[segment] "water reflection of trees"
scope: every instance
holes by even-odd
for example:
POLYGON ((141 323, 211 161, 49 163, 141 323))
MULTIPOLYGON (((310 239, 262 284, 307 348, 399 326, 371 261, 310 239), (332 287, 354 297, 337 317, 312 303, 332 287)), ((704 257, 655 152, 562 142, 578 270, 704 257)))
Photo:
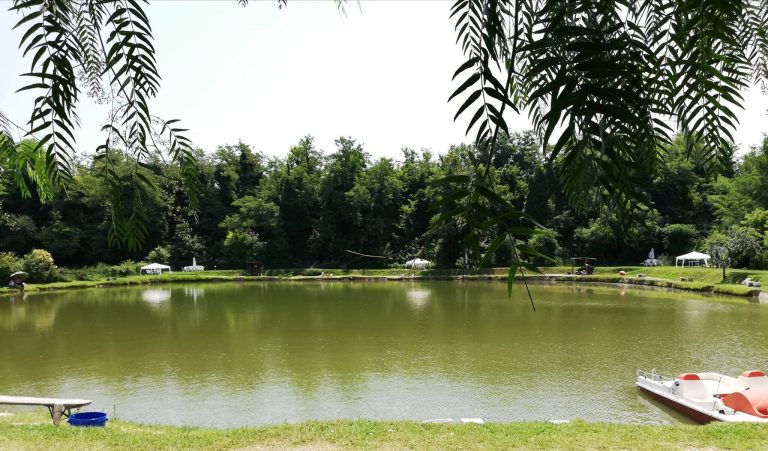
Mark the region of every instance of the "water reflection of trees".
MULTIPOLYGON (((710 345, 709 357, 724 366, 735 365, 767 337, 748 321, 744 305, 699 301, 695 306, 670 294, 651 298, 629 292, 619 300, 615 291, 595 289, 590 295, 563 287, 534 287, 538 310, 535 314, 521 298, 507 299, 505 285, 481 283, 385 283, 208 284, 203 287, 169 285, 153 289, 170 295, 160 308, 142 298, 145 288, 116 288, 33 295, 22 305, 0 305, 0 343, 14 343, 1 349, 0 388, 33 374, 37 379, 56 381, 63 367, 72 374, 103 378, 104 383, 118 386, 131 377, 172 378, 182 384, 198 384, 202 381, 233 387, 253 387, 270 378, 288 381, 300 391, 311 392, 328 384, 350 391, 364 388, 369 378, 402 375, 409 377, 441 377, 491 384, 529 384, 540 375, 562 380, 586 375, 613 380, 628 377, 615 369, 639 366, 673 367, 696 358, 671 352, 669 344, 682 341, 710 345), (737 339, 722 340, 725 333, 719 327, 724 321, 742 331, 737 339), (747 349, 734 351, 734 344, 747 349)), ((759 319, 768 319, 765 312, 758 311, 759 319)))

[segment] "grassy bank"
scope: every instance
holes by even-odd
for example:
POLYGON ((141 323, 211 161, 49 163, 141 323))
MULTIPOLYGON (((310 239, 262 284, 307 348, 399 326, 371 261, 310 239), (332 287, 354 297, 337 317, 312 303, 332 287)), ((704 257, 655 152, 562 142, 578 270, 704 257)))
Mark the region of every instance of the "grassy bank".
MULTIPOLYGON (((263 276, 246 276, 239 270, 220 270, 196 272, 176 272, 169 274, 146 276, 133 276, 41 284, 29 284, 26 292, 67 289, 183 282, 191 283, 229 281, 257 281, 280 280, 305 281, 318 280, 368 280, 372 279, 395 280, 406 278, 433 280, 449 280, 458 278, 483 280, 488 279, 507 279, 507 268, 491 268, 469 271, 442 269, 418 271, 399 269, 281 269, 268 270, 263 276)), ((721 283, 722 271, 716 268, 632 267, 598 267, 592 276, 575 276, 567 275, 571 267, 542 267, 546 280, 566 282, 585 282, 624 283, 739 296, 754 296, 760 291, 737 283, 747 277, 768 282, 768 271, 748 270, 728 270, 726 283, 721 283), (627 275, 621 276, 617 273, 623 269, 627 275), (637 274, 647 274, 646 278, 639 278, 637 274), (681 281, 681 276, 688 280, 681 281)), ((11 294, 17 291, 0 288, 0 294, 11 294)), ((528 273, 530 280, 542 279, 542 277, 528 273)))
MULTIPOLYGON (((592 276, 579 276, 572 278, 566 278, 566 280, 577 280, 613 283, 630 283, 638 285, 654 286, 701 292, 709 292, 728 295, 743 296, 755 296, 761 290, 740 284, 743 279, 750 277, 754 280, 768 282, 768 271, 735 269, 726 271, 726 281, 722 282, 722 269, 717 268, 695 267, 676 268, 672 266, 650 267, 620 267, 599 267, 592 276), (623 277, 618 274, 622 269, 627 274, 623 277), (647 277, 641 278, 637 276, 642 273, 647 277), (681 278, 685 278, 684 282, 681 278)), ((545 268, 545 273, 567 273, 572 268, 568 267, 559 267, 555 268, 545 268)))
POLYGON ((558 425, 546 423, 520 423, 473 425, 444 425, 397 421, 328 421, 223 430, 219 429, 144 425, 111 420, 105 428, 76 428, 65 425, 54 427, 44 413, 35 412, 0 416, 0 448, 17 450, 26 449, 327 449, 483 449, 733 449, 764 449, 768 438, 768 426, 751 424, 717 424, 706 426, 682 425, 668 426, 634 425, 576 422, 558 425))

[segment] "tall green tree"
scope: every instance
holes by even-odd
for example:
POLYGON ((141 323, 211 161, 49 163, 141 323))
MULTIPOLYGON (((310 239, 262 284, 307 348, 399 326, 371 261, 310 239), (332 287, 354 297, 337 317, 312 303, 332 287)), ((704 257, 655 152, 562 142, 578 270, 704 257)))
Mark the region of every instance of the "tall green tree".
POLYGON ((321 185, 324 169, 324 158, 322 152, 315 148, 314 139, 310 136, 304 136, 297 145, 292 147, 284 160, 280 159, 273 162, 270 173, 261 186, 262 195, 278 206, 280 227, 284 234, 287 245, 290 249, 289 260, 296 262, 310 262, 317 258, 316 250, 321 201, 320 196, 321 185))
POLYGON ((268 259, 275 264, 283 261, 285 243, 284 242, 282 232, 279 228, 278 207, 273 203, 259 197, 245 196, 233 202, 233 207, 238 208, 237 212, 224 218, 220 225, 227 233, 224 243, 224 248, 228 253, 234 264, 244 267, 248 260, 263 260, 268 259))
POLYGON ((763 140, 761 145, 752 149, 745 155, 738 169, 738 177, 734 177, 735 190, 744 198, 752 199, 754 206, 759 208, 768 209, 768 135, 763 140))
POLYGON ((321 183, 320 193, 321 201, 321 213, 318 226, 318 250, 328 259, 341 260, 347 250, 354 250, 360 243, 360 231, 357 225, 358 213, 348 194, 353 188, 358 178, 369 164, 369 157, 362 147, 354 139, 342 137, 335 141, 337 151, 329 155, 325 175, 321 183))
MULTIPOLYGON (((676 224, 691 224, 706 234, 708 225, 713 221, 714 209, 711 200, 706 194, 713 191, 709 185, 715 183, 716 171, 694 158, 689 158, 685 146, 685 141, 683 135, 678 135, 668 147, 658 149, 664 156, 664 162, 659 168, 649 192, 653 207, 668 219, 669 223, 676 224)), ((726 174, 733 174, 734 164, 729 156, 728 163, 724 168, 726 174)), ((699 153, 700 149, 696 147, 695 152, 699 153)))
POLYGON ((391 159, 382 158, 363 171, 357 179, 354 186, 347 194, 350 205, 355 213, 355 225, 359 231, 357 235, 358 241, 353 249, 365 253, 382 255, 391 254, 396 243, 396 221, 402 201, 403 186, 397 175, 397 171, 391 159))
POLYGON ((399 208, 399 219, 397 225, 397 234, 398 246, 406 260, 416 256, 429 257, 426 253, 428 241, 427 233, 431 219, 434 214, 430 209, 434 201, 434 188, 428 185, 439 169, 432 159, 433 155, 430 151, 422 150, 420 155, 414 150, 406 148, 403 151, 403 160, 398 172, 398 176, 403 189, 402 195, 402 204, 399 208))
POLYGON ((719 178, 708 191, 707 196, 716 216, 715 221, 720 228, 725 229, 739 225, 746 215, 758 208, 768 208, 768 199, 764 191, 768 186, 768 138, 764 138, 761 146, 754 147, 748 151, 734 167, 734 173, 732 178, 719 178))

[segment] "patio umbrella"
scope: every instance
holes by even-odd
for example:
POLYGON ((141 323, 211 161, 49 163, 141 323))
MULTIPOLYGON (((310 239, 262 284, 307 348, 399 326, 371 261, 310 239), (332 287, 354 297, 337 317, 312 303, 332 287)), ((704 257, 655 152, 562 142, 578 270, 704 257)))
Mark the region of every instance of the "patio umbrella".
POLYGON ((28 277, 28 273, 22 271, 19 271, 12 273, 10 276, 11 279, 18 278, 22 279, 20 280, 24 280, 28 277))

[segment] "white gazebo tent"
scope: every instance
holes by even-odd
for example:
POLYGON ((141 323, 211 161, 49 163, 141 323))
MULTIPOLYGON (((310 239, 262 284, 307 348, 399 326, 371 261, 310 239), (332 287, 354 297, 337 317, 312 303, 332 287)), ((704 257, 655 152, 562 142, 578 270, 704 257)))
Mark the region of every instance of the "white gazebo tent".
POLYGON ((696 265, 699 265, 702 260, 705 266, 709 267, 709 262, 712 256, 695 251, 676 257, 676 268, 679 262, 681 266, 685 266, 687 262, 696 262, 696 265))
POLYGON ((140 268, 140 273, 149 274, 153 274, 157 275, 162 273, 164 270, 170 273, 172 268, 169 266, 157 263, 152 263, 140 268))
POLYGON ((422 270, 428 267, 432 264, 430 261, 418 258, 411 260, 405 262, 405 267, 407 268, 411 268, 415 270, 419 269, 422 270))

